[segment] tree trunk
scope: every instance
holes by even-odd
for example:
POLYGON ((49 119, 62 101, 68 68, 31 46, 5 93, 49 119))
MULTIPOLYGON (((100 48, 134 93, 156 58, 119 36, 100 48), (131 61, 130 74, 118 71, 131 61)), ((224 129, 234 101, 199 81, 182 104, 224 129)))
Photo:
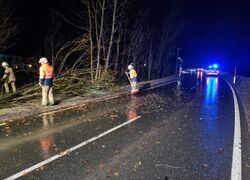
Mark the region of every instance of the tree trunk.
MULTIPOLYGON (((116 55, 115 70, 117 73, 118 69, 119 58, 120 48, 121 37, 121 33, 119 30, 118 35, 117 44, 116 42, 117 46, 117 48, 116 51, 117 49, 116 55)), ((120 27, 119 29, 121 29, 120 27)))
MULTIPOLYGON (((98 47, 97 54, 97 61, 96 70, 95 79, 98 79, 99 76, 97 75, 99 74, 100 62, 101 46, 101 42, 103 33, 104 17, 105 13, 105 2, 107 1, 103 0, 102 3, 102 5, 100 5, 102 10, 101 15, 101 23, 100 25, 99 38, 97 33, 96 37, 97 35, 97 49, 98 47)), ((96 22, 96 30, 98 33, 98 26, 97 11, 95 14, 96 20, 95 18, 96 22)))
POLYGON ((88 32, 90 43, 90 64, 91 68, 90 66, 91 70, 91 82, 93 85, 94 75, 93 60, 93 46, 92 31, 92 22, 91 15, 91 11, 89 6, 91 5, 87 4, 88 11, 89 27, 89 34, 88 32))
POLYGON ((114 0, 113 16, 112 19, 112 28, 110 36, 109 46, 107 55, 106 60, 105 68, 104 72, 106 73, 107 72, 110 60, 112 46, 113 44, 113 39, 115 31, 116 19, 117 3, 118 0, 114 0))
POLYGON ((153 52, 152 48, 153 42, 151 41, 149 52, 148 65, 148 80, 151 80, 151 72, 152 68, 153 56, 153 52))

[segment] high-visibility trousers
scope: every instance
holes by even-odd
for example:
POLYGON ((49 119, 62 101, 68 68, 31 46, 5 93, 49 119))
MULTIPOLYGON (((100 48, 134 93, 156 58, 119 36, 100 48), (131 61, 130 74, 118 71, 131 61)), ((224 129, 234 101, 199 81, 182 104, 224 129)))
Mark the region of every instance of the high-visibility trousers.
POLYGON ((133 91, 137 89, 137 82, 135 81, 133 82, 131 82, 131 91, 133 91))
POLYGON ((15 81, 13 81, 9 83, 7 82, 4 83, 5 91, 7 94, 11 91, 9 89, 9 84, 10 84, 12 88, 12 92, 16 92, 16 88, 15 81))
POLYGON ((42 86, 42 105, 48 105, 48 101, 49 103, 49 105, 54 105, 54 101, 53 96, 52 86, 42 86))

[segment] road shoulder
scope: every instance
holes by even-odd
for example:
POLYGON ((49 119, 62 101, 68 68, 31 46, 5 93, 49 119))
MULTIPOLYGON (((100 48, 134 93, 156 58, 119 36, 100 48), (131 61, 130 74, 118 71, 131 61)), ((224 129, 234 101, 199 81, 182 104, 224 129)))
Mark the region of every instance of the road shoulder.
MULTIPOLYGON (((28 117, 37 116, 44 113, 52 113, 69 109, 85 106, 90 103, 94 103, 104 101, 115 98, 125 95, 130 95, 130 86, 126 86, 114 91, 112 91, 94 92, 83 97, 79 96, 76 96, 72 98, 65 100, 54 106, 42 106, 40 105, 40 101, 33 101, 19 105, 10 108, 0 109, 0 123, 1 123, 18 120, 22 120, 28 117)), ((176 76, 168 76, 168 77, 160 79, 148 81, 140 82, 139 85, 140 88, 143 89, 160 85, 169 82, 176 81, 180 78, 176 76)), ((59 96, 60 95, 55 94, 55 96, 59 96)))

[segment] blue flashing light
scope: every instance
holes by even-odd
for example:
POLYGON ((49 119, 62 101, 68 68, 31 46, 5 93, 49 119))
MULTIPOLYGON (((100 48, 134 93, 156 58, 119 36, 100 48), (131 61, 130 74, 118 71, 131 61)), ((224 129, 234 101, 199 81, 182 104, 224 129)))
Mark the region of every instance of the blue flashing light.
POLYGON ((213 68, 217 69, 219 66, 218 64, 213 64, 213 68))
POLYGON ((218 69, 219 68, 219 64, 215 63, 216 64, 209 65, 208 68, 211 69, 218 69))

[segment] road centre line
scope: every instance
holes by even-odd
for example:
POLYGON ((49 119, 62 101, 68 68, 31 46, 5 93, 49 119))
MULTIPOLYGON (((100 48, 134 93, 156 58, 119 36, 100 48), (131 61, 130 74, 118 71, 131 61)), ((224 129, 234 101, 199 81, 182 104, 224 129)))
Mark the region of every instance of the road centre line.
POLYGON ((225 80, 228 84, 232 92, 234 101, 235 115, 234 135, 233 152, 232 162, 231 175, 231 180, 241 180, 242 178, 242 160, 241 141, 241 128, 240 119, 239 106, 236 94, 233 88, 230 83, 226 80, 225 80))
POLYGON ((35 164, 35 165, 28 168, 13 175, 5 179, 6 180, 13 180, 26 175, 31 172, 38 168, 39 168, 53 161, 70 153, 71 152, 76 150, 104 136, 109 134, 126 125, 131 123, 140 118, 142 117, 140 116, 138 116, 133 119, 127 121, 117 126, 102 133, 96 136, 81 143, 64 151, 59 154, 53 156, 39 163, 35 164))

